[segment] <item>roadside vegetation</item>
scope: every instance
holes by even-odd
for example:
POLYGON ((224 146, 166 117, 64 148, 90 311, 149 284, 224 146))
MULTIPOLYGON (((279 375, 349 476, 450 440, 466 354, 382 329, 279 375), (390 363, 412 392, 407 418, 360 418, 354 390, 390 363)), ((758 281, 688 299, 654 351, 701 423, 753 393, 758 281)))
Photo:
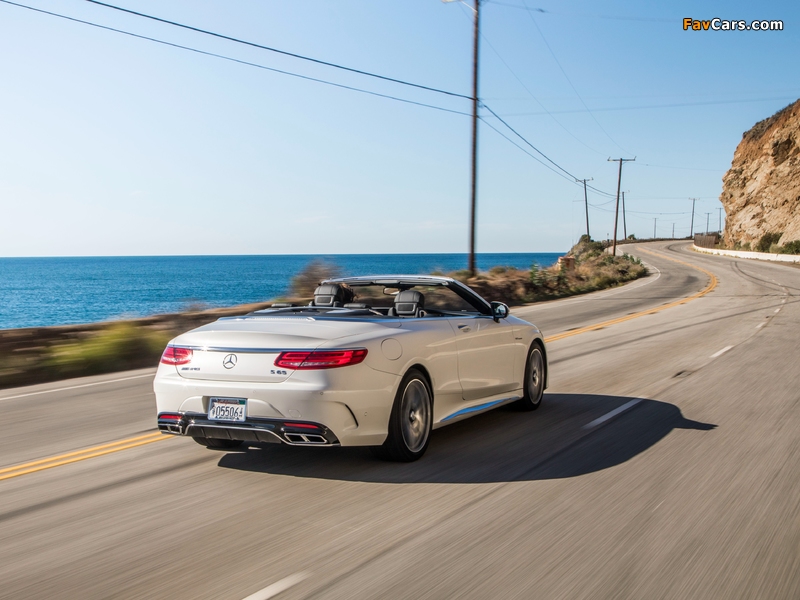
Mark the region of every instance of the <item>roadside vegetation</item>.
MULTIPOLYGON (((498 266, 472 276, 465 270, 448 273, 436 272, 432 274, 450 276, 468 285, 488 300, 499 300, 511 305, 518 305, 596 291, 622 284, 646 275, 647 270, 638 258, 625 254, 615 257, 605 252, 605 247, 602 243, 590 240, 585 236, 565 255, 568 260, 543 268, 533 263, 529 269, 519 269, 514 267, 498 266)), ((309 302, 319 281, 339 275, 340 271, 336 265, 315 260, 293 278, 288 297, 283 300, 299 303, 309 302)))
POLYGON ((572 296, 613 287, 646 275, 647 269, 638 258, 625 254, 614 257, 607 253, 602 243, 589 240, 583 235, 581 239, 566 255, 567 259, 549 267, 541 268, 534 264, 527 270, 499 266, 471 277, 467 271, 459 271, 449 275, 471 287, 488 300, 499 300, 511 305, 517 305, 572 296))
POLYGON ((221 309, 193 310, 178 314, 159 315, 135 320, 38 328, 0 330, 0 389, 79 377, 156 366, 168 340, 184 331, 216 320, 223 316, 232 316, 267 307, 270 302, 221 309))
MULTIPOLYGON (((267 307, 272 302, 218 309, 189 311, 181 314, 161 315, 134 320, 71 326, 0 330, 0 388, 10 387, 155 366, 167 342, 179 333, 226 316, 237 315, 267 307)), ((559 264, 544 268, 532 265, 530 269, 497 266, 471 277, 467 271, 457 271, 448 275, 467 284, 488 300, 499 300, 511 305, 516 305, 564 297, 613 287, 647 274, 647 270, 638 259, 625 254, 615 257, 606 253, 603 244, 589 240, 584 235, 559 264)), ((310 300, 319 281, 340 275, 340 269, 334 263, 314 261, 292 279, 288 300, 300 303, 310 300)))
POLYGON ((752 251, 776 254, 781 254, 800 255, 800 240, 788 241, 781 245, 779 243, 783 235, 783 232, 766 232, 754 245, 749 242, 743 244, 735 243, 732 250, 752 251))

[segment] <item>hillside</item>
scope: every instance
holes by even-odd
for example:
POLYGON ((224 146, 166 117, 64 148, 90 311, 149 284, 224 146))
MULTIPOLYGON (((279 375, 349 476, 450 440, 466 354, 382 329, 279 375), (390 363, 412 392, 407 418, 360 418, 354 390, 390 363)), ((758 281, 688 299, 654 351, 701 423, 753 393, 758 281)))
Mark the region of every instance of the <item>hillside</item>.
POLYGON ((800 99, 772 116, 758 123, 745 133, 742 140, 736 149, 730 170, 723 176, 723 189, 720 199, 726 213, 726 223, 723 240, 727 247, 767 251, 771 245, 785 246, 789 242, 800 240, 800 138, 800 99))

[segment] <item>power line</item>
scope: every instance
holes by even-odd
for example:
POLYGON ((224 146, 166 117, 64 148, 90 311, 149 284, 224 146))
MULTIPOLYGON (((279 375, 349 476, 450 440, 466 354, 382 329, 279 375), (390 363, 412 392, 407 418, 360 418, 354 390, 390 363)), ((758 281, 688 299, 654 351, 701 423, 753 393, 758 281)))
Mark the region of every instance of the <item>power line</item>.
POLYGON ((698 168, 686 167, 672 166, 658 165, 654 164, 640 163, 639 166, 643 166, 647 167, 667 169, 680 170, 700 171, 715 172, 722 172, 726 169, 718 169, 698 168))
MULTIPOLYGON (((515 130, 508 125, 507 123, 503 122, 513 133, 529 146, 535 150, 544 157, 552 164, 559 168, 557 169, 543 161, 538 157, 530 152, 498 129, 482 116, 480 120, 506 140, 546 168, 567 181, 576 185, 582 185, 581 180, 571 179, 563 173, 569 173, 559 166, 531 144, 531 143, 515 130)), ((592 189, 595 193, 612 198, 608 201, 599 205, 589 204, 590 207, 600 210, 605 210, 607 209, 598 208, 613 201, 614 195, 589 185, 586 185, 587 188, 592 189)), ((486 108, 491 111, 487 105, 481 104, 486 108)))
MULTIPOLYGON (((567 176, 565 178, 576 184, 579 179, 545 154, 535 146, 511 126, 486 104, 482 102, 482 106, 487 110, 516 136, 552 165, 567 176)), ((598 189, 592 186, 586 186, 589 188, 602 195, 612 197, 610 193, 598 189)))
POLYGON ((518 4, 513 4, 496 0, 491 0, 490 4, 511 8, 538 12, 544 14, 559 16, 578 17, 583 17, 612 20, 655 22, 673 23, 674 19, 669 18, 628 16, 595 14, 572 12, 565 13, 548 10, 541 8, 531 8, 526 5, 522 6, 518 4))
POLYGON ((427 86, 374 73, 283 50, 192 26, 117 6, 95 0, 84 0, 90 3, 132 15, 218 38, 302 60, 337 69, 415 88, 465 99, 471 99, 470 96, 427 86))
MULTIPOLYGON (((531 10, 528 10, 527 13, 534 25, 541 38, 564 77, 581 103, 599 128, 614 145, 624 152, 629 153, 629 151, 621 147, 610 135, 600 123, 586 104, 575 86, 567 74, 544 35, 535 19, 531 10)), ((523 1, 527 9, 527 2, 523 1)))
POLYGON ((589 204, 589 207, 593 209, 598 210, 603 212, 612 213, 615 211, 611 209, 602 208, 602 205, 599 205, 589 204))
MULTIPOLYGON (((469 117, 469 113, 446 108, 342 84, 271 67, 151 37, 42 9, 7 0, 0 0, 3 3, 74 22, 171 47, 252 67, 309 81, 427 108, 469 117)), ((486 109, 517 137, 547 161, 550 166, 526 150, 483 118, 480 119, 497 133, 538 162, 561 177, 574 184, 578 184, 577 178, 536 147, 511 126, 486 104, 481 103, 486 109)), ((358 73, 460 98, 471 99, 470 97, 365 72, 297 55, 296 57, 358 73)), ((89 2, 144 17, 253 46, 262 47, 257 44, 187 26, 93 0, 85 0, 89 2)), ((600 195, 613 198, 613 194, 608 193, 593 186, 585 186, 600 195)), ((262 48, 294 56, 294 54, 281 51, 267 47, 262 48)), ((639 213, 643 214, 684 214, 682 213, 639 213)), ((590 205, 593 209, 603 210, 599 205, 590 205)))
POLYGON ((480 119, 490 128, 512 144, 546 168, 550 170, 560 177, 574 184, 574 180, 570 179, 565 175, 548 164, 524 148, 512 139, 498 129, 483 117, 480 119))
MULTIPOLYGON (((696 106, 706 106, 758 102, 788 101, 796 100, 796 96, 786 96, 784 97, 763 98, 751 99, 710 101, 682 103, 663 104, 659 105, 647 105, 620 107, 595 108, 591 111, 598 112, 636 110, 685 107, 696 106)), ((566 114, 588 112, 588 109, 569 109, 565 110, 542 112, 509 113, 504 116, 541 116, 547 114, 566 114)))
MULTIPOLYGON (((632 215, 648 215, 648 220, 651 215, 662 216, 667 215, 671 216, 678 215, 688 215, 692 213, 690 211, 680 212, 656 212, 640 211, 626 210, 627 214, 632 215)), ((602 207, 610 203, 608 202, 601 204, 588 204, 591 208, 605 212, 613 212, 615 210, 603 208, 602 207)), ((640 219, 645 217, 636 217, 640 219)))
MULTIPOLYGON (((640 200, 674 200, 685 201, 687 197, 661 197, 639 196, 635 196, 635 199, 640 200)), ((719 198, 715 196, 711 197, 697 197, 697 200, 716 200, 719 198)))
POLYGON ((686 215, 690 214, 690 211, 678 212, 658 212, 636 211, 628 210, 627 212, 630 214, 656 215, 660 216, 667 215, 686 215))
POLYGON ((584 142, 580 139, 558 120, 532 92, 511 67, 491 42, 482 32, 481 37, 492 50, 501 62, 533 100, 542 108, 545 113, 549 115, 556 124, 560 127, 569 135, 579 143, 588 149, 598 154, 604 154, 584 142))
POLYGON ((574 180, 578 180, 578 178, 551 159, 520 134, 487 105, 483 103, 484 108, 485 108, 507 128, 542 157, 554 166, 574 180))
MULTIPOLYGON (((0 0, 0 2, 10 5, 74 22, 167 46, 184 50, 276 73, 290 76, 339 88, 442 111, 470 117, 469 113, 432 105, 372 91, 299 74, 195 48, 147 36, 50 11, 33 7, 8 0, 0 0)), ((521 140, 558 169, 554 169, 520 146, 481 117, 481 119, 495 131, 538 162, 571 183, 576 184, 576 177, 547 156, 514 129, 487 105, 482 103, 484 107, 490 112, 521 140)), ((595 192, 604 196, 611 197, 609 193, 591 186, 586 186, 595 192)))
POLYGON ((395 96, 333 82, 271 67, 179 44, 115 28, 53 12, 17 3, 10 0, 0 0, 0 2, 44 14, 64 19, 73 22, 82 24, 171 47, 180 49, 264 70, 330 86, 423 107, 460 115, 469 116, 469 113, 402 98, 395 96))

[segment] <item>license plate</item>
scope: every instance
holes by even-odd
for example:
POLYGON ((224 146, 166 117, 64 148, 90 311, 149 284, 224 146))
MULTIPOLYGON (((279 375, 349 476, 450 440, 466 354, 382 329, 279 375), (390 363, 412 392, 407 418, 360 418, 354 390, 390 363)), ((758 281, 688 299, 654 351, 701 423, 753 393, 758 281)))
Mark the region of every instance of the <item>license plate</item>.
POLYGON ((210 397, 208 415, 209 420, 242 422, 245 421, 245 415, 246 399, 242 398, 230 398, 210 397))

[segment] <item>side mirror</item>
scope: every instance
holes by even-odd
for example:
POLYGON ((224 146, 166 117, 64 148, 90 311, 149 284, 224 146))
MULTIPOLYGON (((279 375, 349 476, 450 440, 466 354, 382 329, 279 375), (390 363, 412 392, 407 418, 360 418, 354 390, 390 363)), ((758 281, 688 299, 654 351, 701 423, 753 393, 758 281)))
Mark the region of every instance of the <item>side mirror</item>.
POLYGON ((492 315, 495 322, 499 322, 500 319, 503 319, 508 317, 510 313, 509 307, 504 303, 494 301, 496 302, 491 302, 492 315))

